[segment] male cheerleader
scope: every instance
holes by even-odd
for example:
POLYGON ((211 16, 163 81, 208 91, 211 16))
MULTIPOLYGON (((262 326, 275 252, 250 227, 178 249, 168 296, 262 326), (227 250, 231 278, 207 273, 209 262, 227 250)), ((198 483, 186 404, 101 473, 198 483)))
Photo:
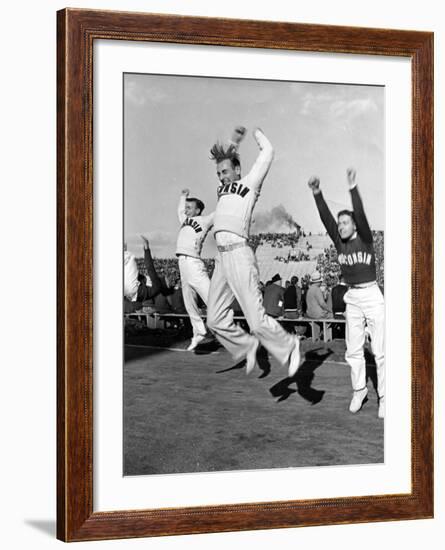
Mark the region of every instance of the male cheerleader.
POLYGON ((193 331, 192 340, 187 350, 192 351, 205 339, 206 329, 199 312, 198 303, 198 294, 207 305, 210 282, 207 271, 201 257, 201 249, 208 232, 213 224, 214 213, 206 216, 201 216, 205 206, 202 201, 196 198, 189 198, 189 189, 184 189, 179 200, 178 211, 178 216, 181 227, 178 235, 176 253, 178 260, 181 279, 184 304, 192 325, 193 331))
POLYGON ((139 274, 137 262, 135 256, 124 247, 124 313, 131 313, 143 307, 143 302, 153 298, 161 292, 161 282, 155 269, 149 245, 149 241, 145 236, 141 235, 144 246, 144 262, 147 273, 147 277, 140 273, 139 274))
POLYGON ((378 392, 379 403, 378 416, 383 419, 385 413, 384 398, 384 300, 376 280, 375 253, 373 243, 373 236, 366 217, 356 183, 356 173, 354 169, 347 169, 347 178, 354 211, 342 210, 338 214, 336 223, 322 195, 319 178, 311 177, 308 184, 312 190, 321 219, 336 248, 342 275, 349 288, 344 297, 346 308, 346 352, 345 357, 351 368, 351 375, 353 394, 349 409, 353 414, 360 410, 368 392, 366 385, 366 367, 364 353, 365 323, 371 335, 372 350, 374 354, 377 368, 378 392))
POLYGON ((254 253, 248 244, 249 232, 253 210, 260 194, 262 184, 270 168, 274 154, 272 145, 260 129, 254 130, 253 135, 261 150, 251 170, 245 177, 241 177, 241 166, 237 149, 247 130, 239 126, 235 131, 230 144, 226 147, 218 143, 211 148, 211 157, 216 163, 217 176, 220 182, 217 192, 218 200, 214 220, 215 239, 219 253, 215 262, 215 267, 210 286, 207 323, 218 339, 237 361, 246 358, 246 373, 250 373, 256 365, 256 354, 260 341, 281 364, 288 364, 288 374, 293 377, 300 365, 299 339, 285 331, 276 320, 266 314, 263 304, 263 298, 259 285, 259 273, 254 253), (250 334, 234 323, 231 306, 234 296, 240 305, 250 329, 250 334))

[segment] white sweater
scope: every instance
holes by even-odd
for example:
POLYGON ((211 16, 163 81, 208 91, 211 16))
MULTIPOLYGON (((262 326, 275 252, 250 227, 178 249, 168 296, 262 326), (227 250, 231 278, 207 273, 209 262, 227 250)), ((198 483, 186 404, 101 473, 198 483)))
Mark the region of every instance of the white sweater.
POLYGON ((124 251, 124 296, 131 301, 135 301, 137 297, 138 289, 140 284, 138 278, 138 269, 136 259, 134 255, 128 251, 124 251))
POLYGON ((188 217, 185 215, 186 195, 181 195, 178 207, 178 218, 181 224, 181 227, 177 238, 176 255, 183 255, 200 258, 202 247, 205 239, 209 231, 213 224, 214 213, 204 216, 198 216, 188 217))
POLYGON ((250 172, 244 177, 229 184, 221 184, 218 188, 218 201, 214 221, 214 233, 225 231, 236 234, 244 238, 248 238, 253 210, 260 194, 262 184, 270 168, 274 155, 273 147, 267 138, 261 131, 257 129, 254 134, 254 136, 260 149, 260 153, 257 158, 250 172))

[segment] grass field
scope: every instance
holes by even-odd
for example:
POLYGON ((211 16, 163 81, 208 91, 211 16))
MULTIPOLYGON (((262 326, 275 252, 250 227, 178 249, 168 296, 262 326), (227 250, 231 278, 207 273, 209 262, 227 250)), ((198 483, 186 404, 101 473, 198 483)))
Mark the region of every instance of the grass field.
POLYGON ((124 373, 124 475, 134 475, 260 469, 313 466, 381 463, 384 459, 384 422, 377 418, 377 400, 374 388, 375 368, 369 365, 369 400, 358 414, 352 415, 348 410, 351 393, 349 367, 343 362, 344 342, 338 341, 324 345, 315 345, 308 341, 303 344, 306 360, 293 380, 287 377, 286 370, 262 352, 259 368, 247 377, 243 364, 235 365, 227 352, 222 347, 211 353, 204 349, 199 353, 185 352, 187 341, 169 341, 150 335, 126 338, 124 373), (153 347, 154 342, 167 347, 153 347))

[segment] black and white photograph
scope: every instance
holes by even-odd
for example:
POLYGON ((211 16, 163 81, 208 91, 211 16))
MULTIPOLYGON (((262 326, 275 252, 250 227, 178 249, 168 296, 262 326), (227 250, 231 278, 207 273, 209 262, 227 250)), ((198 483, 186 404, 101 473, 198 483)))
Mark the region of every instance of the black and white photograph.
POLYGON ((123 198, 124 202, 123 267, 123 475, 129 476, 374 464, 384 463, 385 367, 384 239, 385 233, 385 86, 173 75, 127 73, 123 74, 123 198))

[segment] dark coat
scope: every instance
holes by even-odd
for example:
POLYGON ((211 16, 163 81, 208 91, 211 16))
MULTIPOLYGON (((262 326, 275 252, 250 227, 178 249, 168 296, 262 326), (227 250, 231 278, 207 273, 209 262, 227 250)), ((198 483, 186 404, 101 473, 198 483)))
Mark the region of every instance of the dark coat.
POLYGON ((284 288, 274 283, 273 283, 265 287, 264 299, 263 303, 267 314, 273 317, 278 317, 283 315, 284 311, 284 288))
POLYGON ((284 297, 284 309, 301 309, 302 292, 300 286, 291 285, 285 290, 284 297))

